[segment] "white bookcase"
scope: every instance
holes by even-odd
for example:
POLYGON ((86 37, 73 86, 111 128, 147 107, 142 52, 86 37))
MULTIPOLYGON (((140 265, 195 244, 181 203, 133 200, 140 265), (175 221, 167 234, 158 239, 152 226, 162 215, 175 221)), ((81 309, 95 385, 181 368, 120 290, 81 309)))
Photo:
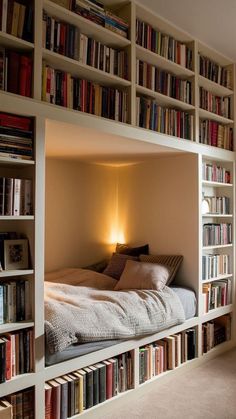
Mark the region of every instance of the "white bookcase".
MULTIPOLYGON (((146 384, 139 387, 138 376, 139 366, 138 347, 191 327, 196 327, 198 331, 198 357, 185 365, 190 368, 235 345, 234 323, 235 313, 234 305, 235 259, 235 152, 205 145, 199 143, 199 124, 201 119, 209 119, 235 128, 234 104, 235 100, 234 92, 235 88, 234 65, 228 58, 207 47, 165 20, 153 13, 140 3, 133 1, 122 6, 118 13, 127 17, 130 25, 130 37, 126 39, 64 8, 49 0, 35 0, 35 30, 34 43, 30 43, 0 31, 0 47, 10 48, 20 51, 31 52, 34 58, 33 85, 33 98, 27 98, 0 90, 0 111, 35 117, 35 160, 29 162, 4 158, 0 159, 0 172, 3 177, 6 173, 30 175, 34 179, 35 205, 34 215, 27 217, 0 217, 0 224, 3 231, 10 229, 25 233, 29 237, 32 260, 32 271, 1 272, 0 277, 23 275, 29 277, 33 285, 32 299, 33 303, 33 321, 0 326, 0 334, 33 326, 35 334, 35 367, 33 373, 22 375, 0 385, 0 397, 33 386, 35 390, 35 419, 44 419, 44 383, 48 380, 98 362, 127 351, 134 351, 134 390, 139 394, 146 391, 146 384), (194 153, 198 155, 198 195, 196 199, 199 204, 198 211, 199 216, 196 222, 198 234, 195 239, 199 244, 198 297, 198 312, 196 317, 187 321, 183 324, 149 337, 133 340, 71 360, 45 368, 44 363, 44 318, 43 295, 44 282, 45 170, 45 140, 47 120, 72 124, 78 129, 91 128, 107 135, 119 137, 131 143, 134 157, 139 144, 153 146, 153 153, 159 149, 174 152, 194 153), (129 96, 128 108, 129 124, 124 124, 41 101, 42 73, 42 65, 43 61, 62 71, 67 71, 74 75, 92 80, 103 85, 127 89, 129 96), (129 79, 125 80, 51 51, 42 48, 42 10, 55 17, 76 26, 84 33, 109 46, 126 49, 129 57, 129 79), (194 141, 185 140, 148 130, 136 126, 136 94, 152 98, 162 105, 188 111, 194 116, 194 141), (232 278, 232 301, 229 305, 212 310, 204 315, 203 309, 202 282, 202 255, 206 253, 226 253, 230 255, 230 271, 226 278, 232 278), (136 44, 136 18, 141 19, 158 29, 191 46, 193 53, 193 68, 190 70, 136 44), (145 61, 177 76, 192 81, 192 105, 137 85, 136 80, 136 59, 145 61), (223 344, 203 356, 201 355, 202 339, 202 323, 231 312, 233 319, 231 341, 223 344), (232 90, 211 81, 199 75, 198 60, 199 52, 222 65, 232 67, 232 90), (230 245, 204 247, 202 243, 202 225, 207 221, 230 222, 233 226, 233 241, 230 245), (199 90, 200 86, 219 96, 230 96, 232 100, 231 119, 226 118, 201 109, 199 103, 199 90), (211 194, 223 194, 230 197, 231 203, 230 215, 201 214, 202 191, 207 191, 211 194), (230 170, 232 183, 228 184, 207 181, 202 178, 202 165, 204 161, 214 162, 230 170)), ((107 403, 120 403, 120 395, 102 404, 83 412, 82 416, 96 417, 98 411, 105 407, 107 403)), ((114 154, 120 149, 117 140, 113 146, 114 154)), ((152 385, 159 376, 149 381, 152 385)), ((132 390, 122 396, 134 394, 132 390)), ((211 278, 208 282, 214 282, 217 278, 211 278)), ((169 372, 175 373, 178 369, 169 372)))

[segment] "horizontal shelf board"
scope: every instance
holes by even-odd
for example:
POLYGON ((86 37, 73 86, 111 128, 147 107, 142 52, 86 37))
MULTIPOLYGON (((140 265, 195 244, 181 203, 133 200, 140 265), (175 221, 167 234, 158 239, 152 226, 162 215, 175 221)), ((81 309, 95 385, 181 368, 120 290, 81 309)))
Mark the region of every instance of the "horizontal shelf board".
POLYGON ((0 42, 1 46, 8 48, 14 48, 14 50, 20 50, 29 51, 34 49, 34 44, 29 42, 22 39, 9 34, 2 31, 0 31, 0 42))
POLYGON ((230 119, 220 116, 214 113, 208 111, 201 108, 199 108, 199 117, 202 119, 206 119, 213 120, 219 123, 226 124, 234 124, 234 121, 230 119))
POLYGON ((201 249, 206 250, 214 249, 223 248, 231 247, 234 245, 232 244, 226 244, 224 245, 215 245, 203 246, 203 248, 201 249))
POLYGON ((30 373, 28 374, 22 374, 12 378, 12 379, 1 384, 0 385, 0 397, 2 397, 9 394, 14 393, 20 390, 22 390, 26 388, 34 386, 36 383, 36 374, 34 373, 30 373))
POLYGON ((136 85, 136 92, 142 94, 149 96, 156 100, 160 105, 163 105, 175 107, 184 110, 194 110, 195 108, 194 106, 179 100, 160 93, 139 85, 136 85))
POLYGON ((212 181, 203 180, 202 182, 203 186, 207 186, 220 187, 233 187, 233 184, 231 183, 216 182, 212 181))
POLYGON ((222 343, 217 345, 209 351, 205 353, 204 353, 200 356, 203 357, 204 361, 209 358, 209 361, 213 357, 215 358, 216 356, 221 354, 221 353, 225 352, 230 349, 234 347, 235 347, 235 341, 231 339, 230 340, 223 342, 222 343))
POLYGON ((46 367, 44 371, 46 381, 73 371, 93 364, 131 350, 163 338, 172 334, 178 333, 184 330, 195 326, 199 324, 198 316, 188 320, 183 323, 179 325, 170 328, 155 334, 144 337, 133 339, 128 340, 107 348, 82 356, 61 363, 46 367))
POLYGON ((232 218, 233 216, 233 214, 220 214, 212 213, 208 213, 206 214, 202 214, 202 217, 207 218, 232 218))
POLYGON ((17 157, 6 157, 0 156, 0 164, 3 165, 24 165, 34 165, 35 163, 35 161, 33 160, 22 159, 17 157))
POLYGON ((213 319, 221 316, 232 312, 233 310, 233 304, 231 304, 226 306, 217 308, 212 310, 207 313, 202 315, 201 318, 202 322, 204 323, 207 321, 213 320, 213 319))
POLYGON ((60 19, 65 22, 69 23, 79 28, 82 33, 95 39, 106 45, 114 47, 124 47, 129 46, 131 42, 127 39, 118 34, 91 21, 71 11, 54 3, 49 0, 43 0, 43 7, 46 12, 60 19))
POLYGON ((83 64, 80 62, 54 52, 47 49, 43 49, 43 59, 45 59, 46 63, 51 65, 56 69, 70 73, 74 76, 91 80, 94 82, 97 82, 103 85, 116 86, 122 86, 126 87, 131 85, 131 82, 114 75, 105 72, 88 65, 83 64))
POLYGON ((32 321, 21 321, 23 322, 9 323, 1 324, 0 327, 0 334, 11 332, 28 328, 30 328, 34 327, 34 322, 32 321))
POLYGON ((205 284, 221 280, 231 278, 233 277, 233 274, 227 274, 223 275, 220 275, 217 277, 209 279, 203 280, 202 279, 202 284, 205 284))
POLYGON ((181 77, 190 77, 194 76, 194 72, 176 63, 165 58, 160 55, 153 52, 137 44, 136 45, 136 55, 138 59, 147 62, 151 64, 174 74, 181 77))
POLYGON ((34 216, 28 216, 20 215, 18 216, 0 216, 0 221, 17 220, 34 220, 34 216))
POLYGON ((17 276, 30 275, 34 273, 34 271, 29 269, 23 269, 21 270, 4 270, 0 272, 0 278, 8 277, 13 276, 17 276))
POLYGON ((234 92, 232 90, 225 87, 206 78, 200 75, 198 75, 199 86, 200 86, 209 91, 215 95, 222 96, 229 96, 234 94, 234 92))

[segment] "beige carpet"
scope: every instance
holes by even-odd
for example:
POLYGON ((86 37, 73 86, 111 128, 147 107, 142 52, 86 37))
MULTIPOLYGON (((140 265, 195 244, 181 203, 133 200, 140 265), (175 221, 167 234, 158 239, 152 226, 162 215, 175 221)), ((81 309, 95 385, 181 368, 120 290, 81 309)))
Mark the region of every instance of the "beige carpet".
POLYGON ((161 383, 161 380, 157 380, 156 386, 151 388, 146 395, 140 395, 130 402, 124 398, 120 400, 122 407, 112 407, 112 403, 108 407, 107 412, 101 416, 96 415, 96 419, 136 419, 140 418, 151 419, 236 419, 236 348, 220 356, 197 368, 185 372, 179 376, 173 375, 168 381, 161 383))

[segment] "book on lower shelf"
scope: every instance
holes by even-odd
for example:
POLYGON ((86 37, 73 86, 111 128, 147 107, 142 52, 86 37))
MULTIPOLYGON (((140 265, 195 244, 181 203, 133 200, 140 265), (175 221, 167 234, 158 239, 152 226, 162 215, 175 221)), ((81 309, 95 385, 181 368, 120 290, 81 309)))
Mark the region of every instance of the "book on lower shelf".
POLYGON ((29 280, 25 279, 16 280, 15 281, 13 277, 10 281, 1 282, 0 287, 0 324, 13 323, 21 321, 32 320, 31 305, 31 284, 29 280))
POLYGON ((13 216, 28 215, 32 215, 32 206, 33 208, 32 199, 32 180, 30 179, 9 178, 1 177, 0 180, 0 216, 13 216))
POLYGON ((221 275, 230 275, 230 256, 227 254, 206 254, 202 256, 202 280, 207 280, 216 278, 220 276, 221 275))
POLYGON ((202 325, 202 354, 206 353, 212 349, 216 346, 231 339, 231 315, 227 314, 219 317, 211 321, 207 322, 202 325))
POLYGON ((169 108, 161 106, 155 101, 151 99, 144 97, 136 97, 136 122, 137 126, 159 132, 165 134, 193 141, 194 139, 194 116, 191 114, 177 109, 169 108))
POLYGON ((231 119, 231 97, 226 96, 228 97, 217 96, 208 91, 202 87, 200 87, 199 90, 199 100, 200 108, 204 109, 215 114, 226 118, 231 119))
POLYGON ((219 164, 207 162, 203 162, 202 167, 202 176, 203 180, 214 182, 223 183, 231 183, 231 174, 230 170, 224 167, 219 165, 219 164))
POLYGON ((232 69, 223 66, 204 56, 200 54, 199 55, 199 72, 202 76, 207 78, 212 81, 221 85, 229 89, 232 89, 232 69))
POLYGON ((52 412, 58 412, 60 418, 68 418, 107 400, 115 396, 119 393, 124 392, 133 387, 133 358, 130 352, 128 352, 95 364, 54 379, 49 381, 45 385, 45 406, 46 414, 45 418, 50 419, 52 412))
POLYGON ((33 30, 34 26, 34 14, 33 1, 23 1, 21 0, 18 2, 11 0, 1 0, 0 5, 0 30, 9 34, 25 40, 29 42, 33 42, 34 36, 33 30))
POLYGON ((4 397, 5 398, 0 399, 0 415, 1 419, 17 419, 21 418, 34 419, 35 415, 34 408, 34 403, 35 393, 33 388, 29 388, 9 395, 4 397))
POLYGON ((199 141, 200 143, 228 150, 233 151, 233 129, 231 126, 225 125, 220 124, 217 122, 209 120, 200 120, 199 135, 199 141))
POLYGON ((223 245, 232 244, 232 224, 230 223, 205 223, 207 224, 203 224, 203 246, 212 246, 223 245))
POLYGON ((211 283, 203 284, 202 288, 203 298, 203 307, 204 313, 208 313, 211 310, 231 304, 232 298, 232 283, 231 279, 223 279, 225 280, 221 280, 215 281, 211 283))

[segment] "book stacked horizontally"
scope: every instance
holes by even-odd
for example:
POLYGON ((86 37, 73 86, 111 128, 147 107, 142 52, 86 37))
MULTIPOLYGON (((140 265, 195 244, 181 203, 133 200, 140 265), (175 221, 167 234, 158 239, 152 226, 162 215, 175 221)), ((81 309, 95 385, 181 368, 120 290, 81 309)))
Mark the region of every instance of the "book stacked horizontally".
POLYGON ((4 113, 0 113, 0 156, 32 160, 33 158, 33 133, 32 120, 31 118, 15 116, 8 114, 4 113))

